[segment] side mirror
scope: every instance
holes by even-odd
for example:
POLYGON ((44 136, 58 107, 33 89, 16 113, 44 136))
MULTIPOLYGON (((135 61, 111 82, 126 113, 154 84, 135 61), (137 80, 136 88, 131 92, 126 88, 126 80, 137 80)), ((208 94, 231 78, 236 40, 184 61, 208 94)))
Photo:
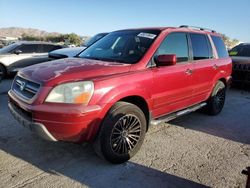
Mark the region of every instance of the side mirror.
POLYGON ((176 55, 174 54, 163 54, 165 55, 160 55, 156 56, 155 61, 157 66, 168 66, 175 65, 177 61, 176 55))
POLYGON ((13 53, 17 55, 18 55, 23 52, 20 50, 15 50, 13 53))

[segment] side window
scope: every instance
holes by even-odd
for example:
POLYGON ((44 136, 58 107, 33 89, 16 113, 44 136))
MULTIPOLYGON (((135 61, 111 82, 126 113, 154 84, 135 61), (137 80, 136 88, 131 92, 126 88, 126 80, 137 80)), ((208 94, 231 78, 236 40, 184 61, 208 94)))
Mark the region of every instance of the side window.
POLYGON ((250 46, 244 46, 239 53, 239 56, 248 57, 250 57, 250 46))
POLYGON ((228 57, 228 53, 224 43, 221 37, 215 36, 211 36, 212 39, 217 51, 219 58, 224 58, 228 57))
POLYGON ((191 33, 190 36, 191 43, 192 45, 193 55, 193 59, 196 60, 209 59, 213 57, 212 52, 211 44, 210 44, 206 35, 200 34, 195 34, 191 33))
POLYGON ((43 44, 42 46, 41 44, 41 52, 43 53, 47 53, 57 49, 60 49, 59 46, 51 45, 47 44, 43 44))
POLYGON ((177 62, 183 62, 188 61, 189 57, 188 49, 187 36, 185 33, 172 33, 167 36, 161 44, 157 51, 155 55, 172 54, 176 54, 177 60, 177 62))
POLYGON ((37 53, 38 51, 38 45, 34 44, 24 44, 22 45, 17 49, 20 50, 23 52, 21 53, 37 53))

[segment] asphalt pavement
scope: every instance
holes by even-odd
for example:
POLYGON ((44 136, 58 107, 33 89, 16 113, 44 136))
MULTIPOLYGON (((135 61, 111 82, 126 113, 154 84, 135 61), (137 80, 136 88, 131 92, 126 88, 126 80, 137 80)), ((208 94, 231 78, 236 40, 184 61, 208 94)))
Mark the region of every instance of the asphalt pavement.
POLYGON ((90 144, 81 145, 59 142, 50 142, 42 140, 36 135, 25 129, 14 120, 8 110, 7 105, 8 101, 7 92, 11 85, 12 79, 7 79, 0 83, 0 188, 33 187, 102 187, 185 187, 245 187, 246 180, 246 176, 240 173, 245 167, 250 166, 250 92, 239 89, 231 89, 228 91, 225 106, 222 112, 217 116, 209 116, 199 112, 195 112, 172 121, 168 123, 164 123, 150 128, 147 134, 143 145, 141 149, 134 158, 124 164, 116 165, 111 164, 98 158, 94 152, 90 144))

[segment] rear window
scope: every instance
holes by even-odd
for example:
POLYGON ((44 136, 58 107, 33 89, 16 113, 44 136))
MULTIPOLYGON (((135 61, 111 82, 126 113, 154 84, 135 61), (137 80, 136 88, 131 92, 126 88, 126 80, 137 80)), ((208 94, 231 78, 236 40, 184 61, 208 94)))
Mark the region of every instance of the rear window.
POLYGON ((215 36, 211 36, 212 39, 218 54, 219 58, 224 58, 228 57, 228 53, 224 43, 221 37, 215 36))
POLYGON ((193 55, 193 59, 196 60, 209 59, 213 57, 212 52, 211 46, 206 35, 200 34, 190 34, 191 44, 192 42, 193 55))

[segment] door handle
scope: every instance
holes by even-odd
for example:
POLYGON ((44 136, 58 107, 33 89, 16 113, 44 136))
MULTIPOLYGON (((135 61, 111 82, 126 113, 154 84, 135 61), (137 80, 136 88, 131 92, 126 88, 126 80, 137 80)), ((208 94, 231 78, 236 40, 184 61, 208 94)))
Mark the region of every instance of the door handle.
POLYGON ((213 69, 217 70, 218 69, 218 65, 214 64, 213 67, 213 69))
POLYGON ((185 72, 186 74, 191 75, 193 72, 193 70, 189 69, 188 68, 185 72))

